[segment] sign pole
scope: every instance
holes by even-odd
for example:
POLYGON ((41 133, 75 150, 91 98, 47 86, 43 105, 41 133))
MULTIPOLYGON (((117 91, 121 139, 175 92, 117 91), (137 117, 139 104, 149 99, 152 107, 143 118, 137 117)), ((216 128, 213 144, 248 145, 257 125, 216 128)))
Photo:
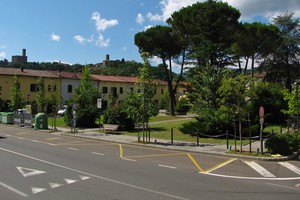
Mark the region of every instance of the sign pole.
POLYGON ((264 116, 264 108, 262 105, 259 109, 260 123, 260 153, 262 156, 263 152, 263 132, 264 116))

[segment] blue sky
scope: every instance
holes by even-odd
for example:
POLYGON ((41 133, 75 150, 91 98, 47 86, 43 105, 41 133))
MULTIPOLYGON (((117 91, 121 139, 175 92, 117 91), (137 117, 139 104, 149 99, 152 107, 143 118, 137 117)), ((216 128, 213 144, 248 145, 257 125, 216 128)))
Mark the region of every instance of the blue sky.
MULTIPOLYGON (((27 49, 28 62, 48 62, 59 61, 71 64, 82 64, 97 63, 101 62, 105 59, 105 55, 109 54, 112 60, 120 59, 141 61, 138 49, 134 44, 134 35, 139 32, 146 30, 146 28, 159 24, 163 24, 170 14, 184 6, 190 5, 198 1, 196 0, 0 0, 0 5, 1 9, 0 16, 0 60, 6 59, 11 62, 11 56, 16 55, 21 55, 23 47, 27 49)), ((288 11, 295 11, 295 17, 300 17, 300 0, 223 0, 241 11, 241 20, 250 22, 257 21, 269 22, 273 17, 288 11)))

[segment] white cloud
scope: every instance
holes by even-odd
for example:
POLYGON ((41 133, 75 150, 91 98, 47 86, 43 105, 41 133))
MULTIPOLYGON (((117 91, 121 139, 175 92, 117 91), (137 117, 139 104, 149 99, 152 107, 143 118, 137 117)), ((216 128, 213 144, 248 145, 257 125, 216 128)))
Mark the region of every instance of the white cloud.
MULTIPOLYGON (((262 16, 272 22, 273 17, 277 16, 287 11, 292 11, 296 13, 293 17, 300 18, 300 5, 299 0, 263 0, 265 1, 257 0, 223 0, 223 2, 227 2, 230 5, 240 10, 241 14, 241 19, 245 21, 250 21, 256 16, 262 16)), ((148 18, 153 20, 157 20, 164 21, 170 17, 172 13, 179 10, 184 7, 191 5, 198 2, 205 2, 206 0, 160 0, 161 12, 153 14, 148 12, 148 18)))
POLYGON ((91 19, 95 21, 97 31, 104 31, 108 28, 118 25, 118 20, 113 20, 101 19, 100 13, 98 12, 94 12, 93 14, 92 12, 92 16, 91 19))
POLYGON ((137 23, 142 25, 145 20, 144 19, 144 18, 141 13, 138 13, 137 18, 136 16, 136 21, 137 23))
POLYGON ((163 16, 162 16, 158 14, 153 14, 150 12, 148 12, 147 16, 150 21, 163 21, 164 20, 163 16))
POLYGON ((74 40, 81 44, 83 44, 87 42, 90 43, 94 41, 94 40, 93 36, 90 36, 90 38, 86 38, 80 35, 77 35, 73 37, 74 40))
POLYGON ((299 0, 264 0, 265 1, 257 0, 238 0, 240 1, 232 0, 225 0, 229 3, 228 4, 240 10, 241 14, 241 19, 246 21, 250 19, 255 16, 263 16, 269 20, 270 21, 272 21, 273 17, 277 16, 287 11, 294 11, 295 13, 294 17, 298 18, 299 16, 300 18, 300 5, 299 0))
POLYGON ((6 57, 6 53, 4 52, 0 52, 0 57, 5 58, 6 57))
POLYGON ((154 26, 150 25, 147 25, 149 26, 144 26, 144 31, 145 31, 150 28, 154 26))
POLYGON ((103 35, 100 33, 99 34, 99 35, 96 41, 96 45, 100 47, 108 47, 110 42, 110 39, 104 39, 103 35))
POLYGON ((60 41, 61 37, 58 35, 54 33, 52 33, 50 37, 51 39, 52 40, 58 42, 60 41))
POLYGON ((79 35, 77 35, 72 38, 78 42, 78 43, 83 44, 84 44, 86 40, 83 36, 79 35))

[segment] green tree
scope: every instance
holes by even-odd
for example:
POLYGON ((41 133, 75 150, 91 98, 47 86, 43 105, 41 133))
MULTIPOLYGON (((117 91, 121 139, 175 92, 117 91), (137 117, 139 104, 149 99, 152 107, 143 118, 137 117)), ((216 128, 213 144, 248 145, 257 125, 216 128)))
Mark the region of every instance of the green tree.
MULTIPOLYGON (((141 92, 133 93, 131 91, 122 103, 123 110, 127 113, 129 117, 135 121, 135 123, 142 123, 144 130, 148 128, 148 124, 150 117, 158 115, 158 111, 157 104, 152 100, 155 94, 156 86, 153 82, 150 72, 150 65, 148 59, 148 53, 142 53, 141 55, 144 61, 143 67, 139 69, 140 73, 139 74, 138 80, 136 84, 136 90, 141 92)), ((143 139, 144 142, 144 136, 143 139)))
POLYGON ((143 52, 148 52, 151 57, 155 56, 160 57, 162 61, 167 83, 168 83, 168 88, 170 99, 170 109, 171 115, 175 115, 175 110, 176 100, 175 95, 179 82, 181 81, 185 59, 186 46, 185 46, 182 38, 173 28, 165 26, 159 26, 161 25, 147 29, 146 31, 140 32, 135 35, 135 45, 137 45, 141 54, 143 52), (174 76, 172 68, 172 61, 177 59, 181 57, 180 67, 181 66, 180 74, 177 80, 174 80, 174 76))
POLYGON ((46 94, 45 87, 45 82, 44 78, 40 77, 39 78, 37 82, 38 92, 36 98, 37 103, 41 108, 42 112, 45 112, 45 107, 47 104, 46 94))
POLYGON ((261 65, 261 69, 267 72, 266 80, 273 82, 284 83, 284 85, 291 93, 293 83, 299 76, 299 67, 300 63, 299 59, 300 49, 300 26, 299 19, 293 19, 294 12, 287 12, 274 18, 273 24, 278 27, 279 31, 279 39, 274 42, 277 48, 266 57, 264 63, 261 65))
POLYGON ((219 69, 223 68, 229 64, 232 64, 232 61, 230 49, 235 40, 235 33, 240 25, 239 24, 238 20, 240 16, 240 12, 226 3, 211 0, 201 3, 196 3, 191 6, 185 7, 173 13, 167 21, 170 25, 182 35, 183 35, 188 42, 190 51, 189 57, 196 59, 199 66, 210 66, 219 69))
POLYGON ((242 153, 242 124, 243 116, 249 114, 250 106, 250 101, 253 96, 253 81, 249 78, 243 75, 239 75, 235 77, 229 77, 225 76, 222 80, 221 88, 218 89, 218 93, 220 93, 220 110, 227 115, 228 119, 235 119, 232 117, 237 115, 237 119, 239 123, 240 150, 242 153))
POLYGON ((20 88, 21 85, 18 77, 16 76, 14 76, 13 79, 14 80, 13 85, 11 91, 9 107, 13 110, 16 111, 18 109, 22 108, 24 104, 22 94, 20 88))
POLYGON ((217 92, 221 84, 222 77, 224 76, 225 70, 217 70, 208 66, 204 67, 196 67, 189 70, 188 74, 190 78, 191 82, 191 86, 188 90, 188 97, 189 101, 192 106, 192 110, 198 115, 196 123, 192 123, 185 128, 189 134, 194 134, 196 130, 204 134, 213 135, 223 134, 226 129, 226 118, 223 112, 219 112, 219 104, 220 94, 217 92), (189 132, 190 129, 193 132, 189 132))
POLYGON ((76 118, 77 126, 80 127, 94 127, 96 119, 99 115, 97 108, 97 101, 101 96, 96 86, 94 86, 90 72, 87 66, 86 65, 83 69, 81 78, 80 79, 80 84, 75 90, 74 94, 72 98, 69 102, 69 109, 67 109, 66 121, 69 125, 72 118, 71 111, 72 104, 76 104, 76 118))
POLYGON ((237 39, 232 48, 233 52, 238 58, 238 65, 241 72, 242 70, 240 57, 244 57, 244 68, 243 73, 246 74, 248 67, 249 62, 251 62, 251 71, 252 79, 254 76, 254 71, 255 63, 259 63, 265 55, 269 54, 275 46, 274 47, 274 42, 277 38, 278 30, 276 26, 263 24, 258 22, 251 23, 253 24, 248 23, 244 23, 242 27, 238 30, 237 39))

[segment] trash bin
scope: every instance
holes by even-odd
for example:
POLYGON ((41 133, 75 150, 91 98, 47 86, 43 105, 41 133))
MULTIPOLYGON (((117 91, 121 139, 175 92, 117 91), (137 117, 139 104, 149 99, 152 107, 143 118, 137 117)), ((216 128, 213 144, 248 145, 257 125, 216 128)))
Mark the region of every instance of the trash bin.
POLYGON ((12 112, 5 112, 7 113, 2 113, 1 117, 2 115, 2 123, 9 124, 13 124, 14 122, 14 113, 12 112))
POLYGON ((35 116, 35 120, 34 129, 48 129, 48 118, 46 114, 44 113, 39 113, 35 116))

